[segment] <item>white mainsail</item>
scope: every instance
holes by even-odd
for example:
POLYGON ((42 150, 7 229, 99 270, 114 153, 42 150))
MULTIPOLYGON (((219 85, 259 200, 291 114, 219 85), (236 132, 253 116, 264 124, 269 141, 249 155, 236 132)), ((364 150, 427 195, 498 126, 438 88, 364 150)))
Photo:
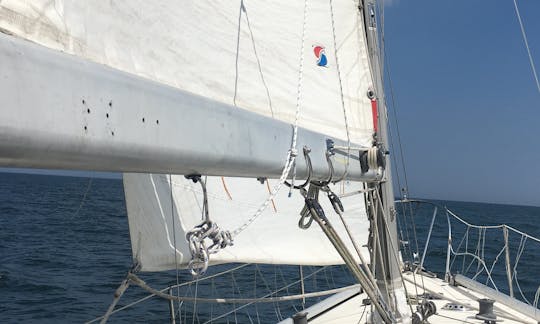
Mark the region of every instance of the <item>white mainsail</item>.
MULTIPOLYGON (((158 3, 140 0, 95 1, 6 0, 0 3, 0 29, 34 42, 203 96, 292 123, 296 108, 300 53, 302 44, 304 3, 299 1, 162 1, 158 3)), ((334 50, 332 21, 328 0, 308 2, 305 32, 304 66, 302 82, 300 126, 342 139, 346 136, 334 50), (313 50, 315 46, 324 46, 328 62, 327 67, 318 66, 313 50)), ((334 3, 335 33, 351 142, 370 147, 372 131, 372 118, 370 102, 365 93, 372 84, 362 18, 354 1, 334 3)))
MULTIPOLYGON (((22 38, 130 73, 293 124, 296 110, 300 109, 299 125, 362 146, 371 146, 374 131, 371 101, 365 94, 372 85, 362 17, 354 1, 335 3, 331 11, 329 1, 310 1, 305 9, 304 3, 284 0, 268 2, 258 1, 161 1, 157 3, 139 0, 113 1, 59 1, 37 0, 28 1, 8 0, 0 3, 0 28, 22 38)), ((176 263, 183 267, 191 259, 184 234, 201 221, 201 194, 199 186, 179 176, 172 176, 172 187, 166 175, 125 174, 124 179, 133 253, 143 270, 154 271, 174 268, 176 263)), ((211 263, 243 262, 326 265, 344 262, 316 225, 302 231, 297 224, 304 201, 297 192, 290 199, 284 190, 275 198, 276 212, 270 207, 252 224, 235 238, 235 244, 212 256, 211 263)), ((228 178, 224 180, 231 196, 226 193, 221 177, 207 177, 210 217, 224 230, 233 230, 245 223, 268 195, 268 189, 253 179, 228 178)), ((359 245, 367 243, 369 221, 366 216, 363 195, 356 195, 343 200, 347 220, 359 245)), ((321 194, 321 203, 342 237, 346 236, 326 198, 321 194)), ((361 184, 352 182, 335 189, 337 193, 351 192, 361 189, 361 184)), ((252 138, 238 138, 239 144, 252 138)), ((194 121, 204 128, 204 121, 194 121)))

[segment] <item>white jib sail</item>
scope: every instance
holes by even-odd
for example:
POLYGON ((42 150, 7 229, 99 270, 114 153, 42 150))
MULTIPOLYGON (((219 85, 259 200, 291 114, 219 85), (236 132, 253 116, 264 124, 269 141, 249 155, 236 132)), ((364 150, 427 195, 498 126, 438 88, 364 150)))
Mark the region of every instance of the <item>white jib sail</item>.
MULTIPOLYGON (((124 179, 129 218, 130 232, 134 257, 145 271, 155 271, 175 268, 174 246, 177 250, 176 260, 180 266, 185 266, 191 259, 185 236, 186 232, 201 222, 203 198, 200 185, 186 179, 182 176, 172 176, 172 202, 168 175, 149 175, 125 174, 124 179)), ((288 198, 288 190, 283 189, 258 219, 236 236, 233 246, 228 246, 210 257, 210 264, 234 262, 277 264, 318 265, 342 264, 341 258, 315 222, 307 230, 298 228, 299 214, 304 204, 303 198, 297 192, 288 198)), ((226 188, 219 177, 207 177, 207 184, 210 218, 222 228, 233 231, 245 224, 268 196, 268 187, 254 179, 225 178, 226 188)), ((346 209, 344 216, 347 224, 360 245, 366 244, 369 225, 364 206, 363 195, 355 195, 341 199, 346 209)), ((320 201, 328 218, 348 244, 349 248, 354 251, 353 247, 338 216, 333 210, 325 194, 321 192, 320 201)), ((344 183, 344 190, 359 189, 359 183, 344 183)), ((363 249, 363 256, 369 260, 368 249, 363 249)), ((332 188, 339 194, 342 185, 337 185, 332 188)), ((270 180, 270 186, 277 181, 270 180)))
MULTIPOLYGON (((244 109, 292 123, 297 109, 297 95, 300 82, 300 126, 343 139, 349 138, 354 145, 371 146, 373 130, 371 103, 365 94, 372 84, 362 18, 356 1, 335 1, 331 11, 329 0, 309 0, 304 12, 304 1, 178 1, 164 0, 157 3, 143 0, 88 1, 66 0, 5 0, 0 3, 0 30, 34 42, 244 109), (301 53, 303 57, 303 72, 299 80, 301 53)), ((185 232, 201 221, 200 185, 190 183, 181 176, 173 176, 172 197, 166 175, 124 175, 126 198, 134 256, 141 262, 142 270, 161 270, 175 267, 174 245, 171 210, 176 214, 176 246, 178 250, 176 261, 185 266, 190 257, 186 247, 185 232)), ((288 199, 283 191, 275 200, 277 213, 271 207, 235 239, 235 245, 212 255, 211 262, 248 262, 302 264, 337 264, 343 262, 315 224, 308 230, 298 230, 297 223, 304 200, 297 193, 288 199)), ((224 192, 221 178, 208 178, 210 217, 224 230, 233 230, 245 221, 268 195, 267 188, 253 179, 226 179, 232 200, 224 192)), ((367 243, 367 222, 362 194, 343 200, 349 224, 360 246, 367 243)), ((362 184, 347 182, 345 192, 357 190, 362 184)), ((335 212, 326 204, 327 215, 333 216, 335 212)), ((205 121, 193 121, 203 127, 205 121)), ((238 145, 250 139, 238 139, 238 145)), ((326 203, 326 197, 321 194, 321 202, 326 203)), ((345 239, 343 228, 337 229, 345 239)))

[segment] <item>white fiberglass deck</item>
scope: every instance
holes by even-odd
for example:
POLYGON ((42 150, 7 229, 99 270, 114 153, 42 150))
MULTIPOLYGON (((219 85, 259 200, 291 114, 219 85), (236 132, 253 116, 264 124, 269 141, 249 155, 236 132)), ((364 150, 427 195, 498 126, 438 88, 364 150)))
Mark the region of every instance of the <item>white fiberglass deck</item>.
MULTIPOLYGON (((417 287, 415 288, 414 280, 412 272, 407 272, 403 274, 409 296, 421 295, 426 293, 434 297, 433 301, 437 308, 437 312, 427 320, 431 323, 484 323, 484 321, 474 318, 478 311, 478 301, 476 300, 487 297, 470 289, 460 286, 453 286, 444 281, 439 278, 434 278, 424 275, 417 274, 416 279, 417 287), (460 304, 466 307, 459 310, 448 310, 443 306, 450 304, 460 304), (425 289, 422 289, 422 279, 425 289)), ((309 323, 341 324, 352 323, 369 323, 371 308, 370 306, 364 306, 362 302, 367 296, 364 294, 359 294, 339 304, 335 307, 315 317, 308 320, 309 323)), ((494 311, 497 316, 497 321, 502 320, 503 323, 539 323, 532 318, 519 313, 515 310, 496 301, 494 307, 494 311)), ((292 323, 291 318, 282 323, 292 323)), ((416 304, 412 307, 416 312, 416 304)))

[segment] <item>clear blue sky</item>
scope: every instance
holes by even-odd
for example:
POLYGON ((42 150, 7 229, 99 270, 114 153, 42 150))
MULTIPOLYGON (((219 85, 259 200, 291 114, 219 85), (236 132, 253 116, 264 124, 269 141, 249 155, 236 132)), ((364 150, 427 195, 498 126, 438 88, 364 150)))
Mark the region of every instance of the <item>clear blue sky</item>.
MULTIPOLYGON (((385 27, 386 51, 392 79, 411 196, 454 200, 491 202, 540 206, 540 95, 537 90, 512 0, 412 1, 394 0, 385 4, 385 27)), ((519 0, 518 4, 535 63, 540 69, 540 0, 519 0)), ((388 101, 391 94, 387 91, 388 101)))

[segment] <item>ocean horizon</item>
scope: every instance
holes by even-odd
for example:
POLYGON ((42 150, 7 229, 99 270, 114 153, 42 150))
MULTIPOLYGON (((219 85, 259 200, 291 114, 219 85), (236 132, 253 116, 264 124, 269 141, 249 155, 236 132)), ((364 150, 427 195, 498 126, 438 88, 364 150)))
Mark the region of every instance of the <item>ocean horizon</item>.
MULTIPOLYGON (((111 302, 115 291, 132 265, 132 258, 122 182, 120 178, 89 177, 0 172, 0 323, 61 323, 86 322, 103 315, 111 302)), ((236 276, 228 277, 221 281, 209 280, 207 284, 185 286, 179 293, 185 295, 193 295, 198 288, 198 296, 213 297, 223 294, 230 296, 259 296, 299 279, 298 266, 263 266, 249 265, 238 271, 236 276)), ((428 201, 447 206, 470 223, 491 225, 504 223, 536 237, 540 236, 540 207, 486 203, 430 200, 428 201)), ((218 323, 237 320, 243 323, 271 323, 291 315, 303 307, 301 301, 278 304, 273 303, 248 307, 220 318, 218 323)), ((109 322, 140 322, 161 323, 169 321, 169 303, 156 297, 113 315, 109 322)), ((354 283, 344 266, 324 267, 304 267, 304 275, 312 275, 306 282, 306 291, 330 289, 354 283)), ((446 253, 447 229, 445 215, 437 216, 424 267, 440 276, 444 273, 446 253)), ((524 298, 533 299, 538 283, 540 264, 538 247, 529 242, 520 261, 518 278, 522 284, 524 298)), ((202 322, 227 313, 226 309, 220 306, 186 304, 182 305, 181 322, 202 322)), ((415 207, 416 241, 410 237, 407 243, 412 249, 415 244, 422 252, 432 216, 431 208, 415 207)), ((152 286, 163 288, 176 282, 175 270, 158 273, 145 273, 140 276, 152 286)), ((148 295, 139 287, 130 287, 117 305, 124 306, 148 295)), ((179 270, 179 282, 188 282, 191 278, 186 270, 179 270)), ((401 230, 402 240, 413 232, 410 222, 401 230)), ((210 275, 238 265, 224 265, 211 268, 210 275)), ((496 283, 505 283, 505 273, 493 273, 496 283)), ((511 248, 519 248, 520 238, 511 236, 511 248)), ((298 293, 299 286, 292 286, 287 290, 288 294, 298 293)), ((496 254, 497 250, 486 246, 486 255, 496 254)), ((322 298, 308 300, 306 305, 314 303, 322 298)))

